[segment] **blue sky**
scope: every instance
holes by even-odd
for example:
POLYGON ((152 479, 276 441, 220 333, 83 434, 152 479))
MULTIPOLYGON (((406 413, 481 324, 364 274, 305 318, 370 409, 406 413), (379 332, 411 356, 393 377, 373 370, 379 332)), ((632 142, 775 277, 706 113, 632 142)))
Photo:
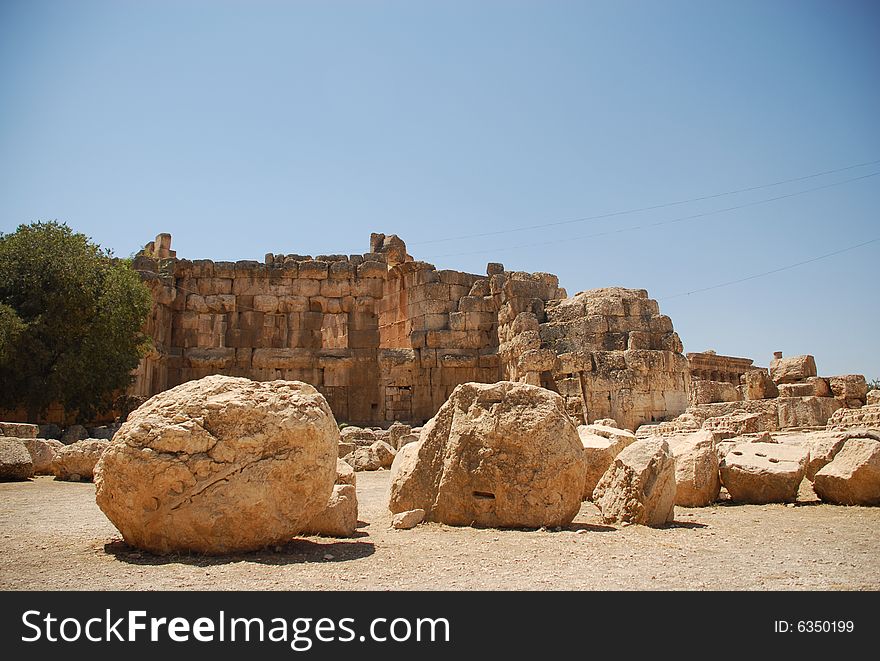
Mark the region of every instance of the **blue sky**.
POLYGON ((688 296, 668 297, 786 266, 879 237, 880 177, 880 163, 768 188, 648 211, 521 231, 517 228, 613 213, 771 183, 880 160, 880 4, 854 1, 478 2, 8 1, 0 2, 0 232, 34 220, 59 219, 121 255, 130 255, 160 231, 171 232, 180 257, 260 260, 265 253, 364 253, 371 231, 401 234, 414 256, 444 267, 483 273, 487 261, 501 261, 510 269, 556 272, 569 292, 610 285, 646 288, 672 318, 688 352, 712 349, 767 364, 774 350, 815 355, 821 375, 856 372, 880 379, 878 280, 879 242, 761 278, 688 296), (765 203, 761 201, 855 178, 861 179, 765 203))

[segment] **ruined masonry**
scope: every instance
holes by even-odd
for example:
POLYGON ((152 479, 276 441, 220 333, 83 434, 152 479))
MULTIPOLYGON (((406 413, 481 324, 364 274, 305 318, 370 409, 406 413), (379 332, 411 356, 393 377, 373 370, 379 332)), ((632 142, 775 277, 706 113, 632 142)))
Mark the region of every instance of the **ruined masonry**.
POLYGON ((255 380, 299 380, 314 385, 325 397, 338 421, 370 426, 394 420, 418 423, 431 419, 458 383, 509 380, 545 387, 562 395, 568 412, 578 421, 611 418, 633 430, 641 424, 672 419, 687 408, 691 376, 678 334, 645 290, 609 288, 586 291, 569 298, 554 274, 507 272, 501 264, 489 263, 486 276, 441 269, 408 256, 404 242, 395 235, 372 234, 369 253, 354 255, 266 255, 265 261, 217 262, 176 258, 169 234, 161 234, 134 258, 134 265, 152 292, 153 304, 146 330, 154 340, 154 351, 141 362, 131 394, 145 398, 185 382, 213 374, 248 377, 255 380))

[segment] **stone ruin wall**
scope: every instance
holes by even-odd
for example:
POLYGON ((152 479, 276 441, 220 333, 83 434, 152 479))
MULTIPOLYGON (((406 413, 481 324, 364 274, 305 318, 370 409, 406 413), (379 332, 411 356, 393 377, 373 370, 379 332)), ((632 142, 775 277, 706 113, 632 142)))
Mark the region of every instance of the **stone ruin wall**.
POLYGON ((354 255, 267 255, 263 264, 255 261, 221 262, 179 259, 170 248, 171 235, 160 235, 136 257, 134 265, 152 292, 153 304, 146 330, 154 339, 154 350, 140 363, 131 393, 144 398, 184 382, 216 373, 262 380, 282 379, 307 381, 324 394, 338 421, 371 426, 397 420, 420 423, 432 417, 459 383, 494 382, 505 379, 540 385, 562 394, 573 417, 587 421, 610 416, 632 430, 642 423, 671 419, 686 409, 691 378, 678 336, 646 291, 615 288, 592 290, 568 299, 555 274, 507 272, 501 264, 488 264, 486 276, 441 269, 411 258, 399 237, 373 234, 369 253, 354 255))

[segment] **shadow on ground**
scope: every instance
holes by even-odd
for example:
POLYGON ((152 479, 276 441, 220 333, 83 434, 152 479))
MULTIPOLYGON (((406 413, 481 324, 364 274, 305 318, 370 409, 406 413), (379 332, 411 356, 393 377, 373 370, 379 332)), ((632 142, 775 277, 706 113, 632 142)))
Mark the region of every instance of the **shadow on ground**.
MULTIPOLYGON (((250 562, 268 565, 282 565, 314 563, 342 562, 367 557, 375 553, 375 545, 370 542, 343 540, 316 537, 311 539, 294 539, 284 545, 252 552, 213 556, 194 553, 174 553, 166 555, 159 555, 132 547, 119 538, 103 544, 104 552, 127 564, 148 566, 178 564, 206 567, 242 562, 250 562)), ((367 533, 355 533, 354 538, 367 537, 367 533)))

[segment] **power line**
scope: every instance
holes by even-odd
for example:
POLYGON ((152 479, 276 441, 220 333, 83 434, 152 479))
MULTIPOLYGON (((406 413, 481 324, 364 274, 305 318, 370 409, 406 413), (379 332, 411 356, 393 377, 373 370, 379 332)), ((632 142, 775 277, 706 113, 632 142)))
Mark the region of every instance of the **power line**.
POLYGON ((768 198, 710 211, 649 223, 573 237, 504 247, 496 247, 489 249, 426 256, 427 259, 462 256, 500 252, 511 250, 558 244, 634 231, 683 222, 760 205, 842 185, 880 175, 880 171, 865 175, 768 198))
POLYGON ((760 185, 737 189, 714 194, 643 207, 572 219, 491 231, 415 242, 410 242, 410 245, 424 245, 473 238, 478 238, 510 233, 519 232, 591 221, 671 207, 680 205, 769 188, 786 184, 873 165, 880 163, 880 159, 834 169, 760 185))
POLYGON ((712 290, 744 282, 808 264, 865 246, 880 241, 880 236, 873 239, 805 260, 753 275, 681 293, 663 297, 659 297, 655 300, 661 301, 703 292, 712 290))

